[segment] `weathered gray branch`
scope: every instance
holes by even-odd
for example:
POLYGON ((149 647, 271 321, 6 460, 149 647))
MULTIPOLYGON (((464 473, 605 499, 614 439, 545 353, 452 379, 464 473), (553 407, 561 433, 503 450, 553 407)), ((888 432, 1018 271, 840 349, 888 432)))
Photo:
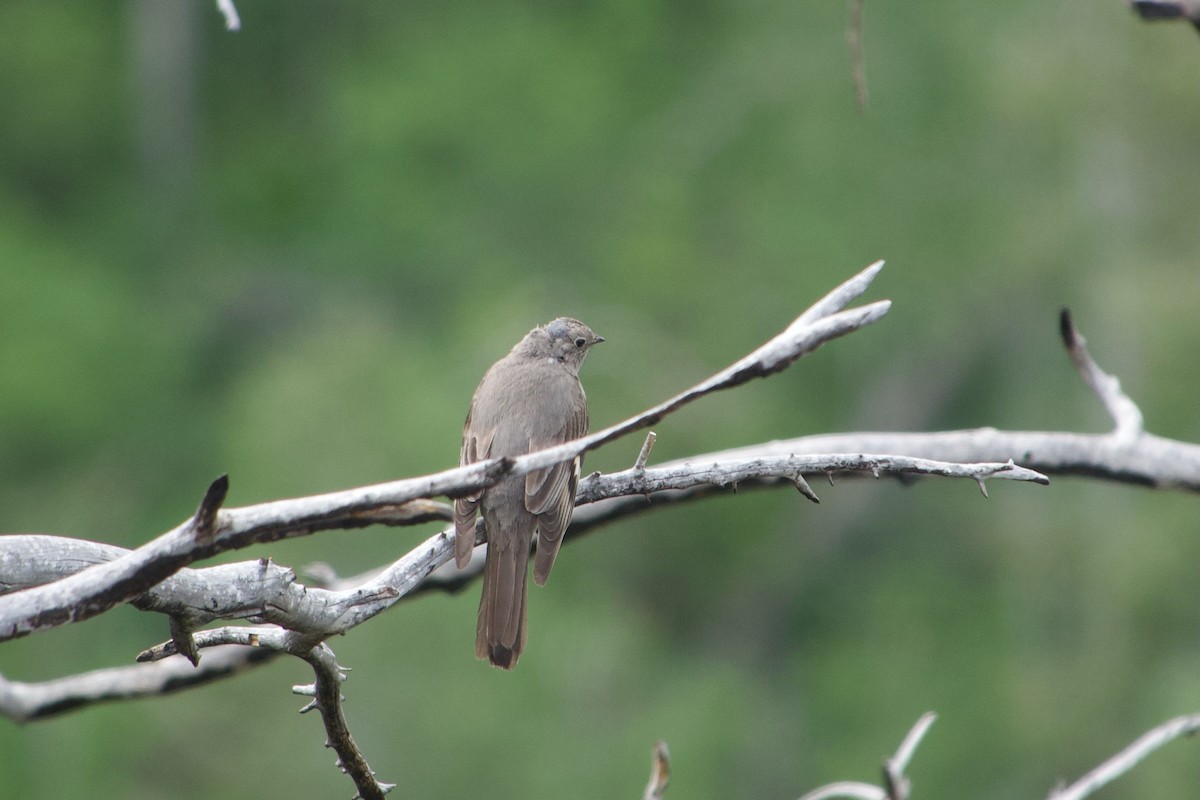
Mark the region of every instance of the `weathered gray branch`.
MULTIPOLYGON (((391 565, 356 579, 303 586, 292 571, 266 559, 192 570, 184 565, 217 552, 333 528, 412 524, 449 518, 449 507, 430 498, 440 495, 452 497, 570 458, 648 426, 700 396, 777 372, 823 343, 879 319, 888 309, 887 301, 842 311, 870 285, 882 264, 873 265, 823 298, 778 336, 728 368, 667 401, 611 427, 557 447, 513 459, 497 459, 421 477, 315 496, 222 511, 228 481, 215 481, 191 519, 135 551, 63 537, 28 535, 0 537, 0 640, 90 617, 122 602, 170 616, 172 639, 141 653, 138 664, 33 684, 0 679, 0 714, 22 722, 102 701, 158 694, 213 680, 286 652, 312 664, 316 683, 297 690, 314 697, 340 762, 364 797, 381 797, 391 787, 377 782, 346 729, 337 688, 345 676, 323 640, 356 626, 425 587, 452 588, 471 579, 478 563, 458 572, 451 563, 453 533, 443 530, 391 565), (215 619, 244 620, 253 624, 194 631, 215 619), (169 655, 181 653, 196 661, 200 649, 212 650, 197 668, 169 655)), ((1065 311, 1061 331, 1071 360, 1115 420, 1112 433, 1005 432, 992 429, 921 434, 865 433, 813 436, 778 441, 646 467, 655 434, 651 433, 632 469, 606 475, 592 474, 580 482, 572 536, 624 515, 741 486, 791 485, 816 502, 804 476, 840 473, 880 476, 929 475, 971 478, 982 488, 989 478, 1048 482, 1043 473, 1084 475, 1157 487, 1200 491, 1200 447, 1146 434, 1138 407, 1092 359, 1065 311)), ((1199 716, 1180 718, 1156 729, 1055 797, 1078 800, 1124 772, 1161 744, 1200 728, 1199 716)), ((904 800, 909 790, 903 769, 932 718, 923 718, 885 768, 883 788, 847 783, 828 785, 807 798, 840 796, 904 800)), ((646 789, 662 795, 666 771, 646 789)))
POLYGON ((0 641, 95 616, 148 590, 194 559, 196 551, 209 547, 214 539, 219 509, 228 491, 228 479, 223 476, 211 484, 194 515, 172 531, 162 536, 149 546, 133 551, 113 560, 90 567, 60 580, 0 597, 0 641))
MULTIPOLYGON (((343 633, 383 611, 414 590, 427 575, 447 562, 451 553, 452 529, 446 529, 359 585, 338 589, 326 589, 298 584, 295 573, 266 559, 180 571, 132 601, 141 609, 166 613, 192 627, 218 619, 246 619, 256 623, 271 623, 299 633, 326 636, 343 633)), ((1009 463, 955 464, 898 456, 842 454, 802 456, 790 455, 717 460, 698 455, 695 462, 590 475, 580 483, 578 502, 587 503, 616 498, 634 498, 645 508, 646 498, 701 487, 725 487, 748 481, 783 480, 794 486, 799 475, 857 471, 878 475, 899 473, 967 478, 980 483, 990 478, 1048 483, 1044 475, 1009 463)), ((12 557, 0 564, 0 584, 20 587, 22 564, 52 560, 55 542, 74 555, 70 563, 61 563, 53 570, 30 570, 31 576, 48 577, 86 568, 107 559, 124 557, 128 550, 86 541, 38 535, 0 536, 0 547, 12 557), (18 569, 11 572, 4 567, 10 560, 18 569)), ((207 638, 205 646, 221 643, 207 638)))
POLYGON ((1200 446, 1143 433, 1130 443, 1122 442, 1112 434, 1085 434, 1039 431, 1004 431, 990 428, 928 433, 871 432, 815 435, 775 441, 711 454, 714 459, 763 458, 792 454, 812 454, 840 452, 904 453, 910 456, 957 463, 992 462, 1013 459, 1030 469, 1049 475, 1082 476, 1157 488, 1200 492, 1200 446))
POLYGON ((1152 753, 1175 739, 1200 732, 1200 714, 1174 718, 1149 731, 1131 744, 1069 786, 1053 791, 1050 795, 1050 800, 1082 800, 1130 770, 1152 753))
MULTIPOLYGON (((766 443, 638 469, 582 480, 570 539, 617 518, 668 503, 689 501, 733 486, 792 485, 801 474, 816 475, 836 469, 856 469, 866 475, 922 474, 890 471, 905 462, 895 459, 875 463, 870 456, 819 455, 823 453, 891 452, 956 464, 948 474, 985 478, 1005 460, 1016 458, 1042 473, 1082 475, 1200 492, 1200 447, 1139 432, 1121 419, 1141 419, 1134 406, 1092 361, 1068 316, 1063 317, 1063 339, 1081 376, 1109 408, 1116 429, 1111 433, 1008 432, 991 429, 934 433, 864 433, 820 435, 766 443), (967 468, 963 462, 992 462, 967 468)), ((281 623, 311 632, 362 621, 400 598, 427 588, 457 588, 473 579, 475 564, 461 572, 445 566, 449 541, 443 533, 384 570, 329 586, 342 596, 309 585, 306 592, 320 603, 300 604, 290 599, 301 590, 292 572, 269 562, 248 562, 198 570, 185 569, 133 601, 138 607, 180 616, 194 626, 219 618, 281 623), (342 617, 346 608, 357 608, 357 615, 342 617), (356 596, 370 581, 373 590, 356 596)), ((0 549, 0 592, 51 580, 128 552, 112 546, 53 537, 21 537, 31 549, 27 552, 11 542, 0 549)), ((125 667, 88 675, 108 674, 112 692, 93 694, 88 679, 81 682, 77 696, 70 695, 70 678, 39 684, 0 683, 0 712, 15 719, 25 719, 92 702, 161 691, 154 679, 144 680, 125 667)), ((411 524, 428 519, 446 519, 446 505, 427 500, 357 513, 353 523, 411 524)), ((224 674, 224 665, 204 662, 197 671, 183 671, 172 677, 172 688, 224 674)))
MULTIPOLYGON (((1124 774, 1161 747, 1183 736, 1191 735, 1200 731, 1200 713, 1172 719, 1147 732, 1135 741, 1070 785, 1059 788, 1050 793, 1048 800, 1083 800, 1124 774)), ((931 712, 923 715, 906 737, 894 757, 885 760, 883 787, 854 781, 844 781, 828 784, 806 793, 799 800, 831 800, 835 798, 849 798, 853 800, 907 800, 911 788, 904 772, 918 745, 937 716, 931 712)))
MULTIPOLYGON (((1115 431, 1106 435, 1047 432, 1006 432, 993 429, 935 433, 866 433, 811 436, 762 444, 639 469, 588 478, 581 482, 571 538, 614 519, 668 503, 692 500, 733 486, 794 485, 799 477, 849 469, 872 475, 947 474, 976 478, 1025 476, 1002 462, 1016 457, 1043 473, 1098 476, 1156 486, 1200 490, 1200 447, 1153 436, 1122 420, 1141 419, 1136 407, 1092 361, 1068 316, 1063 314, 1063 341, 1086 383, 1099 395, 1114 418, 1115 431), (822 454, 865 452, 906 452, 912 457, 959 463, 902 473, 912 459, 822 454), (969 466, 961 462, 991 462, 969 466)), ((461 572, 443 566, 449 551, 447 534, 439 534, 408 556, 382 570, 328 588, 300 587, 290 571, 269 562, 248 562, 198 570, 185 569, 135 600, 137 607, 175 615, 194 627, 217 618, 275 622, 308 633, 347 629, 422 588, 454 588, 472 580, 477 564, 461 572)), ((9 540, 0 563, 0 591, 54 579, 127 552, 111 546, 52 537, 21 537, 22 547, 9 540)), ((407 524, 446 516, 447 506, 424 499, 421 505, 386 506, 357 514, 353 523, 407 524)), ((0 712, 20 719, 34 713, 28 703, 40 684, 21 684, 24 703, 6 707, 0 690, 0 712)), ((66 683, 48 683, 45 709, 60 709, 66 683)), ((113 670, 113 681, 133 680, 124 672, 113 670)), ((84 684, 79 703, 93 702, 84 684)), ((112 696, 128 696, 118 685, 112 696)), ((195 681, 206 680, 204 667, 195 681)))
POLYGON ((105 668, 85 673, 34 683, 9 680, 0 675, 0 715, 19 723, 43 719, 91 706, 97 703, 163 695, 205 684, 234 675, 272 659, 278 654, 273 651, 259 648, 229 647, 209 651, 197 668, 184 659, 171 659, 154 663, 105 668))
POLYGON ((1075 328, 1070 313, 1064 310, 1060 322, 1062 339, 1071 360, 1086 385, 1097 395, 1115 425, 1112 431, 1102 434, 1090 434, 1043 431, 1003 431, 992 428, 928 433, 865 432, 814 435, 731 449, 709 455, 716 460, 837 452, 903 453, 910 456, 953 462, 994 462, 1012 459, 1033 470, 1051 475, 1075 475, 1152 487, 1200 493, 1200 445, 1168 439, 1144 432, 1142 415, 1136 403, 1121 391, 1119 380, 1102 370, 1086 350, 1084 339, 1075 328))
MULTIPOLYGON (((264 559, 197 569, 185 568, 131 602, 140 609, 172 615, 193 628, 217 619, 244 620, 266 627, 227 627, 193 633, 193 645, 201 650, 235 643, 261 653, 285 652, 302 658, 319 639, 348 630, 428 585, 424 578, 445 572, 447 579, 433 584, 440 589, 464 584, 476 577, 482 558, 460 571, 453 569, 451 532, 447 528, 393 564, 360 578, 337 582, 328 588, 297 583, 294 571, 264 559)), ((628 514, 681 498, 694 498, 723 487, 771 480, 792 487, 799 472, 828 473, 837 470, 857 470, 880 475, 907 473, 962 477, 981 481, 992 477, 1045 483, 1044 476, 1007 463, 959 465, 888 456, 789 456, 721 461, 701 454, 692 468, 679 464, 587 477, 580 485, 576 515, 568 542, 583 531, 628 514)), ((20 684, 0 678, 0 714, 21 721, 52 715, 96 702, 162 693, 168 683, 172 691, 230 673, 236 652, 221 647, 222 661, 212 669, 207 656, 198 669, 171 672, 170 681, 141 676, 136 670, 157 667, 156 662, 81 675, 78 697, 70 697, 70 677, 37 684, 20 684), (101 694, 92 690, 102 675, 107 690, 101 694)), ((37 535, 0 536, 0 586, 20 588, 25 580, 51 581, 130 552, 122 548, 83 540, 37 535)), ((142 653, 140 660, 155 662, 180 651, 174 639, 142 653)))
POLYGON ((301 714, 314 709, 320 712, 327 734, 326 746, 338 753, 337 766, 352 779, 358 791, 357 797, 363 800, 382 800, 396 785, 379 782, 353 738, 342 711, 343 706, 340 685, 345 680, 347 671, 337 663, 334 653, 327 645, 321 644, 311 650, 305 659, 314 669, 315 681, 313 685, 293 687, 295 693, 312 697, 311 702, 302 709, 301 714))
POLYGON ((778 372, 826 342, 879 320, 891 306, 887 300, 848 310, 841 310, 865 291, 883 266, 879 261, 842 284, 812 306, 780 334, 719 373, 651 409, 601 431, 558 446, 516 458, 492 459, 430 475, 333 493, 218 511, 229 485, 225 478, 218 479, 210 488, 195 515, 185 523, 121 557, 42 586, 0 597, 0 642, 83 619, 134 598, 187 564, 219 552, 331 528, 357 527, 375 523, 382 508, 400 512, 407 503, 439 496, 456 496, 483 489, 507 475, 519 475, 564 461, 649 425, 704 395, 778 372))

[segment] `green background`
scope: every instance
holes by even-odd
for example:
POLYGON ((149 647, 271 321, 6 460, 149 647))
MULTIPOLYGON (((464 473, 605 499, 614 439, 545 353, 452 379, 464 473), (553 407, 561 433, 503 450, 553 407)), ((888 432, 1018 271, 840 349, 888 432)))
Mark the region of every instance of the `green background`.
MULTIPOLYGON (((866 3, 867 113, 855 109, 843 2, 674 2, 239 2, 245 30, 230 34, 209 1, 75 2, 0 5, 0 530, 69 534, 135 547, 187 516, 215 475, 230 473, 232 506, 421 474, 454 465, 468 399, 483 370, 534 324, 570 313, 608 337, 583 369, 595 426, 614 422, 711 374, 776 332, 818 296, 878 257, 890 262, 867 299, 892 298, 889 317, 769 379, 700 402, 659 425, 655 460, 814 432, 975 427, 1104 431, 1109 423, 1060 350, 1056 312, 1069 305, 1101 364, 1121 377, 1155 434, 1200 441, 1200 39, 1187 24, 1141 24, 1121 2, 866 3)), ((832 779, 877 780, 880 762, 924 710, 941 714, 909 770, 920 797, 1041 798, 1164 719, 1200 709, 1200 548, 1195 497, 1063 478, 1047 487, 993 483, 988 501, 969 482, 839 482, 814 506, 793 492, 746 493, 627 519, 565 547, 551 582, 530 597, 530 648, 513 674, 487 668, 471 655, 477 589, 408 603, 331 643, 351 672, 346 709, 355 737, 380 775, 409 797, 638 797, 655 739, 668 741, 674 761, 670 798, 791 798, 832 779)), ((23 727, 0 721, 0 796, 45 798, 350 797, 315 716, 299 717, 291 686, 311 679, 303 663, 280 660, 243 677, 171 697, 99 707, 23 727)), ((164 619, 123 607, 94 621, 0 646, 0 671, 13 680, 40 680, 122 663, 168 634, 164 619)), ((296 567, 323 559, 344 575, 395 559, 435 529, 340 531, 226 556, 226 561, 266 556, 296 567)), ((1200 775, 1195 741, 1166 748, 1101 797, 1194 798, 1200 775)), ((590 456, 591 469, 627 467, 641 442, 636 436, 590 456)))

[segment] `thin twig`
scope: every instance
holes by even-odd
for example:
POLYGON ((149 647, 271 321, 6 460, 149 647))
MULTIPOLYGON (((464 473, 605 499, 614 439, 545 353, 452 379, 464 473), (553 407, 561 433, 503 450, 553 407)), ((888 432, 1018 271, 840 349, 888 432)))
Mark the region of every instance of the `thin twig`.
POLYGON ((278 654, 269 650, 241 647, 228 647, 209 652, 199 666, 195 667, 184 659, 170 659, 154 663, 112 667, 35 683, 12 681, 0 675, 0 715, 20 724, 52 717, 101 703, 164 695, 206 684, 238 674, 250 668, 274 659, 278 654))
POLYGON ((887 800, 884 790, 874 785, 858 782, 843 781, 825 785, 813 790, 802 796, 799 800, 830 800, 834 798, 848 798, 852 800, 887 800))
POLYGON ((902 742, 895 755, 889 759, 885 759, 884 768, 885 789, 889 800, 908 800, 911 788, 910 780, 903 774, 922 739, 936 719, 936 713, 926 712, 914 725, 902 742))
POLYGON ((217 7, 219 11, 225 19, 226 27, 227 31, 239 31, 241 28, 241 21, 233 0, 216 0, 217 7))
POLYGON ((1049 800, 1082 800, 1130 770, 1149 755, 1166 744, 1182 736, 1193 734, 1200 730, 1200 714, 1174 718, 1151 730, 1069 786, 1052 792, 1049 800))
POLYGON ((894 766, 897 772, 903 772, 907 767, 917 748, 937 717, 936 712, 926 712, 914 725, 902 742, 892 760, 894 766))
POLYGON ((304 659, 313 667, 316 682, 310 687, 295 687, 296 693, 313 697, 312 702, 301 711, 314 708, 320 712, 327 734, 326 746, 333 749, 338 755, 337 766, 352 779, 358 792, 358 796, 364 800, 382 800, 396 785, 379 782, 352 736, 343 713, 343 698, 340 692, 340 685, 346 678, 346 669, 337 664, 335 655, 328 646, 321 644, 313 649, 304 659))
POLYGON ((1086 341, 1075 327, 1069 310, 1064 308, 1060 314, 1060 334, 1072 363, 1084 381, 1100 399, 1115 424, 1114 437, 1125 442, 1131 442, 1143 433, 1143 416, 1138 407, 1121 389, 1119 380, 1101 369, 1086 349, 1086 341))
POLYGON ((656 433, 653 431, 649 431, 642 447, 634 462, 633 470, 640 470, 644 469, 651 451, 656 441, 656 433))
POLYGON ((911 785, 904 772, 921 741, 937 717, 933 712, 926 712, 911 728, 892 757, 885 759, 883 767, 884 788, 860 782, 842 781, 820 787, 802 796, 799 800, 828 800, 832 798, 851 798, 855 800, 907 800, 911 785))
POLYGON ((655 744, 652 754, 652 766, 651 775, 643 795, 643 800, 662 800, 670 781, 670 764, 669 753, 666 742, 660 740, 655 744))

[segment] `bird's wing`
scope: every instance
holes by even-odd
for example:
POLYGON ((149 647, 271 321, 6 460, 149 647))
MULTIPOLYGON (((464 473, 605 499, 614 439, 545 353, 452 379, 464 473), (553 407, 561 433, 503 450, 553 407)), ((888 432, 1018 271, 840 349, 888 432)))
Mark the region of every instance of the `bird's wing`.
MULTIPOLYGON (((476 514, 481 492, 476 492, 456 499, 454 503, 454 520, 456 533, 455 548, 456 565, 461 569, 467 565, 474 547, 476 514)), ((495 435, 494 427, 480 435, 472 432, 472 415, 468 414, 464 429, 463 441, 460 456, 460 466, 465 466, 490 457, 491 446, 495 435)))
MULTIPOLYGON (((535 582, 540 586, 546 582, 574 509, 575 497, 582 457, 573 459, 526 475, 526 508, 537 517, 538 540, 534 574, 535 582)), ((549 441, 539 442, 530 440, 531 451, 563 443, 586 434, 588 427, 586 400, 578 404, 560 432, 549 441)))

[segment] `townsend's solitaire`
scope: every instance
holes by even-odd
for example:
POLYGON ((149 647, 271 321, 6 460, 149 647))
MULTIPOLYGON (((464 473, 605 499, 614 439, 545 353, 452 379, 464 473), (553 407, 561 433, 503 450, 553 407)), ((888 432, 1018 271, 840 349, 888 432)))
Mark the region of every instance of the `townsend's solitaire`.
MULTIPOLYGON (((534 578, 538 585, 545 584, 572 515, 581 458, 505 479, 480 492, 455 500, 456 564, 464 568, 474 547, 476 511, 482 513, 488 541, 477 627, 476 656, 504 669, 514 668, 526 642, 527 569, 532 538, 538 536, 534 578)), ((464 427, 460 465, 490 458, 518 456, 578 438, 588 432, 588 403, 577 374, 591 346, 605 340, 577 319, 562 317, 531 331, 484 375, 473 397, 464 427)))

